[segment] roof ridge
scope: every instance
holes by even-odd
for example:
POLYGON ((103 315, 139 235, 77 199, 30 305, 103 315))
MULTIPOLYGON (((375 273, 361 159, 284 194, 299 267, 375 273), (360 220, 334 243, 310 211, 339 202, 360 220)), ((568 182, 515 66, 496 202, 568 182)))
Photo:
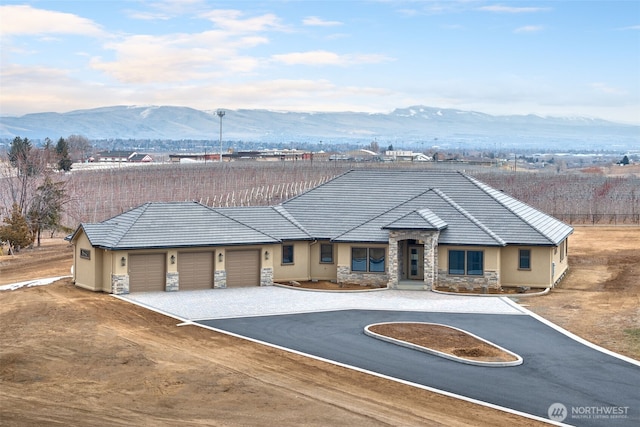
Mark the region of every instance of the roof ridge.
POLYGON ((270 208, 277 212, 280 215, 299 229, 306 234, 310 238, 314 237, 297 221, 295 217, 288 212, 284 206, 280 205, 270 206, 270 208))
POLYGON ((549 237, 536 226, 526 219, 512 208, 504 204, 494 193, 495 192, 512 199, 544 215, 549 216, 549 215, 524 202, 496 189, 491 187, 477 179, 465 174, 462 174, 465 178, 506 209, 530 227, 552 244, 555 244, 549 237))
POLYGON ((434 193, 441 197, 444 201, 448 203, 455 209, 472 222, 502 246, 506 246, 506 242, 497 234, 467 211, 442 191, 438 189, 433 189, 434 193))
POLYGON ((406 200, 386 210, 375 216, 370 218, 367 220, 358 224, 338 235, 332 238, 332 240, 340 237, 366 224, 371 222, 380 217, 402 206, 432 190, 432 188, 430 188, 418 194, 413 196, 406 200))
MULTIPOLYGON (((280 238, 273 236, 263 231, 241 221, 237 219, 222 212, 216 208, 209 207, 205 205, 201 205, 218 214, 239 224, 250 229, 255 231, 260 234, 268 237, 277 241, 278 242, 283 242, 280 238)), ((272 208, 271 206, 266 208, 272 208)))
MULTIPOLYGON (((140 211, 131 222, 128 227, 125 228, 123 232, 121 232, 119 237, 117 238, 116 243, 114 247, 118 245, 123 238, 127 233, 139 219, 147 210, 152 203, 153 202, 148 202, 136 208, 135 208, 121 214, 122 216, 126 213, 130 213, 137 209, 141 208, 140 211)), ((114 230, 118 228, 115 226, 114 230)), ((118 218, 116 217, 111 219, 118 218)))

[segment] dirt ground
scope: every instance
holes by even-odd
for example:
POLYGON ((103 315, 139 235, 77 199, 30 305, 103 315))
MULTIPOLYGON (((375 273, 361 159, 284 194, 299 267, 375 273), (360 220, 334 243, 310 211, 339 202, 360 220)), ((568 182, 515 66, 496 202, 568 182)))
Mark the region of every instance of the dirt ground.
MULTIPOLYGON (((177 327, 176 321, 108 296, 75 288, 67 278, 51 285, 0 292, 0 420, 2 425, 195 425, 251 426, 256 425, 302 426, 415 425, 471 426, 480 424, 498 426, 536 425, 534 421, 380 378, 192 326, 177 327)), ((544 297, 521 297, 520 303, 592 342, 634 358, 640 358, 640 286, 638 277, 640 262, 640 228, 579 227, 569 241, 571 271, 560 286, 544 297)), ((25 251, 14 257, 0 256, 0 285, 36 278, 69 275, 72 253, 65 243, 46 241, 42 248, 25 251)))
POLYGON ((498 362, 517 361, 516 357, 495 346, 491 345, 464 332, 447 326, 442 325, 419 323, 399 323, 387 323, 369 326, 369 330, 375 333, 417 345, 468 360, 490 362, 498 362))

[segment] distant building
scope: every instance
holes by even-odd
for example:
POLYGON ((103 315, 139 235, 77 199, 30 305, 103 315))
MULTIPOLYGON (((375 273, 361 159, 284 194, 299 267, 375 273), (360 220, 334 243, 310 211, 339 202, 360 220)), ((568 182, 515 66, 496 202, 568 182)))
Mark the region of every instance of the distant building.
POLYGON ((122 162, 143 163, 152 162, 153 158, 149 155, 130 151, 103 151, 98 153, 98 162, 110 162, 114 163, 122 162))

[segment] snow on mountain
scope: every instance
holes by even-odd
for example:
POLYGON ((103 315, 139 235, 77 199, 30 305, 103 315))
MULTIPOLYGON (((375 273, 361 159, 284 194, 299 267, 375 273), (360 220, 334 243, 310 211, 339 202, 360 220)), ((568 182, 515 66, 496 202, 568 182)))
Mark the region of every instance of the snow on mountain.
MULTIPOLYGON (((479 147, 499 145, 504 148, 510 145, 528 147, 575 149, 606 149, 610 146, 634 148, 640 147, 640 126, 626 125, 591 118, 542 117, 534 115, 495 116, 479 112, 418 106, 394 109, 391 113, 331 112, 295 112, 260 110, 227 110, 223 120, 223 139, 271 144, 300 142, 315 143, 322 141, 328 146, 334 143, 353 143, 367 145, 374 140, 382 144, 406 145, 421 144, 479 147)), ((110 106, 92 109, 71 111, 66 113, 38 113, 15 117, 0 117, 0 139, 12 139, 17 136, 38 140, 48 137, 53 140, 75 134, 82 135, 92 140, 117 139, 158 140, 218 140, 220 120, 215 111, 203 111, 185 107, 161 106, 110 106)))

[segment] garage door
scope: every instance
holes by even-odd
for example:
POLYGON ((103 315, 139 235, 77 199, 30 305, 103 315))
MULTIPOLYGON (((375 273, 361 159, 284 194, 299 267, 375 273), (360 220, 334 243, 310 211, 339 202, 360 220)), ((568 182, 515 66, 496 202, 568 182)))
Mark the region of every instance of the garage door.
POLYGON ((165 264, 166 254, 162 253, 156 254, 138 254, 129 256, 129 284, 130 292, 164 291, 166 280, 166 269, 165 264))
POLYGON ((227 287, 235 287, 260 286, 260 250, 243 250, 241 251, 226 251, 226 258, 227 287))
POLYGON ((179 289, 184 290, 209 289, 213 287, 213 252, 179 252, 178 257, 179 289))

